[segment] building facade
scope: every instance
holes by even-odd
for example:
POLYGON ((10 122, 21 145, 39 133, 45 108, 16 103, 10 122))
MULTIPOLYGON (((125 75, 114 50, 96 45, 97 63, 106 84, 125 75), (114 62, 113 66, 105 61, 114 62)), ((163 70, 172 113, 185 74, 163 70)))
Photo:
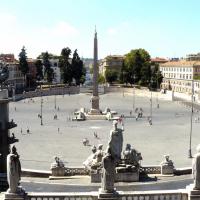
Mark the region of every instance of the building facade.
POLYGON ((113 70, 113 71, 117 71, 119 74, 121 71, 121 70, 123 63, 125 57, 120 55, 111 55, 104 58, 105 59, 100 60, 99 65, 99 73, 103 75, 105 78, 105 75, 106 69, 113 70))
POLYGON ((53 69, 54 76, 53 81, 53 83, 61 83, 61 72, 59 66, 59 59, 57 58, 53 58, 49 59, 49 60, 51 64, 51 68, 53 69))
POLYGON ((194 89, 194 94, 195 94, 199 93, 200 89, 200 61, 193 61, 181 60, 179 61, 172 61, 162 64, 160 64, 160 70, 163 76, 163 81, 161 85, 162 90, 163 89, 171 90, 173 91, 182 93, 191 94, 193 89, 194 89))
POLYGON ((24 80, 23 75, 19 69, 19 62, 15 59, 14 54, 0 54, 0 68, 4 68, 2 67, 6 66, 8 67, 9 75, 8 80, 7 78, 6 82, 9 88, 14 88, 17 92, 17 90, 21 90, 24 86, 24 80))

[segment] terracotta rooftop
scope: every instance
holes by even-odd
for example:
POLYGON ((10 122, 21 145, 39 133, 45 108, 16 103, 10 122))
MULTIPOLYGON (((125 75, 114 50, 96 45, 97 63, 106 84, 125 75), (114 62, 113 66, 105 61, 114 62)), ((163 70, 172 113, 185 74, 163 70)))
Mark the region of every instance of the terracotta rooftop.
POLYGON ((155 57, 157 58, 153 58, 152 57, 151 62, 164 63, 170 61, 164 58, 155 57))
POLYGON ((200 65, 200 61, 191 61, 181 60, 179 61, 170 61, 166 63, 160 65, 160 66, 165 67, 165 66, 168 67, 178 66, 183 67, 181 66, 188 67, 195 66, 196 65, 200 65))

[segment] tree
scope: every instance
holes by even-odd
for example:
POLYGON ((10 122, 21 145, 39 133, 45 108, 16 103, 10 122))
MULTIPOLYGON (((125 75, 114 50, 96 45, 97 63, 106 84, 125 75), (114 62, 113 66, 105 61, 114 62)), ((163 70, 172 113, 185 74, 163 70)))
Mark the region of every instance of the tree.
POLYGON ((26 76, 29 71, 29 69, 27 59, 25 47, 23 45, 23 49, 22 47, 20 54, 19 55, 19 68, 22 73, 24 77, 24 81, 26 85, 26 76))
POLYGON ((104 84, 105 82, 105 77, 101 74, 99 74, 98 79, 98 83, 100 84, 104 84))
POLYGON ((86 71, 83 66, 83 62, 80 58, 77 52, 77 49, 76 49, 73 54, 72 62, 72 66, 73 78, 75 79, 76 83, 76 85, 80 85, 81 82, 80 81, 82 76, 85 76, 86 72, 86 71))
POLYGON ((42 63, 43 63, 45 69, 44 71, 44 75, 46 75, 46 78, 49 83, 52 83, 53 79, 54 73, 53 69, 51 68, 51 64, 49 60, 50 58, 50 54, 47 52, 46 51, 43 55, 42 59, 42 63))
POLYGON ((43 71, 43 65, 41 60, 36 60, 35 64, 36 68, 36 74, 37 80, 42 80, 44 78, 43 71))
POLYGON ((113 82, 117 80, 118 76, 118 75, 117 71, 112 70, 108 69, 106 69, 105 73, 105 77, 107 82, 112 84, 113 82))
POLYGON ((61 71, 61 75, 64 83, 68 83, 70 85, 72 82, 73 76, 72 67, 69 61, 70 58, 69 57, 71 53, 71 50, 67 47, 68 48, 63 48, 61 52, 61 55, 59 61, 59 66, 61 71))
POLYGON ((136 83, 140 81, 145 84, 147 84, 150 74, 148 74, 149 72, 150 60, 150 56, 148 52, 146 50, 142 49, 134 49, 136 50, 131 50, 125 57, 123 73, 125 73, 126 74, 125 81, 131 84, 136 83))

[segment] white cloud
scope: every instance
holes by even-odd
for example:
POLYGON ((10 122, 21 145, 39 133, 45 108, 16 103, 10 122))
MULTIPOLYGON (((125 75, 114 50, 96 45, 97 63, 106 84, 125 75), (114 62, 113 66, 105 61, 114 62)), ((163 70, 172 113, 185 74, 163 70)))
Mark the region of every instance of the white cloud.
POLYGON ((112 36, 117 34, 117 30, 114 28, 109 28, 107 31, 108 35, 111 35, 112 36))
POLYGON ((61 49, 66 46, 65 44, 70 46, 76 40, 79 35, 79 31, 72 25, 65 21, 60 21, 53 25, 49 27, 28 24, 27 26, 24 26, 17 17, 11 14, 7 13, 0 13, 0 19, 1 29, 0 36, 1 34, 0 41, 0 53, 14 53, 17 58, 20 51, 23 45, 25 45, 29 57, 34 57, 38 56, 41 52, 46 51, 53 53, 60 53, 61 49))
POLYGON ((78 34, 78 30, 74 27, 68 23, 63 21, 62 21, 58 23, 57 23, 55 27, 53 27, 52 32, 53 35, 58 36, 77 36, 78 34))

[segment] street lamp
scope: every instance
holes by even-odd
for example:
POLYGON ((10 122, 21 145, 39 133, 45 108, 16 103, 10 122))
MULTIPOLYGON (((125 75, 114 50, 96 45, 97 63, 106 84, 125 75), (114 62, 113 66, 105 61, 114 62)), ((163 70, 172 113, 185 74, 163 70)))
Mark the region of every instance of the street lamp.
POLYGON ((189 143, 188 158, 194 158, 192 156, 191 147, 192 133, 193 125, 192 127, 193 121, 193 109, 194 111, 193 107, 194 95, 194 79, 192 79, 192 87, 191 102, 191 109, 190 124, 190 134, 189 143))
POLYGON ((55 93, 54 102, 54 107, 56 110, 57 105, 56 107, 56 95, 55 93))
POLYGON ((135 103, 135 89, 134 85, 135 81, 135 74, 133 77, 133 111, 134 113, 135 103))
POLYGON ((41 86, 40 84, 40 90, 41 98, 41 102, 40 109, 41 107, 40 111, 42 112, 40 112, 41 126, 43 125, 43 102, 42 93, 41 86))
POLYGON ((157 108, 159 108, 158 95, 158 91, 159 87, 158 86, 159 86, 158 81, 158 77, 159 73, 158 70, 156 75, 157 75, 156 81, 157 81, 157 89, 156 93, 157 91, 157 96, 156 100, 157 104, 157 108))

